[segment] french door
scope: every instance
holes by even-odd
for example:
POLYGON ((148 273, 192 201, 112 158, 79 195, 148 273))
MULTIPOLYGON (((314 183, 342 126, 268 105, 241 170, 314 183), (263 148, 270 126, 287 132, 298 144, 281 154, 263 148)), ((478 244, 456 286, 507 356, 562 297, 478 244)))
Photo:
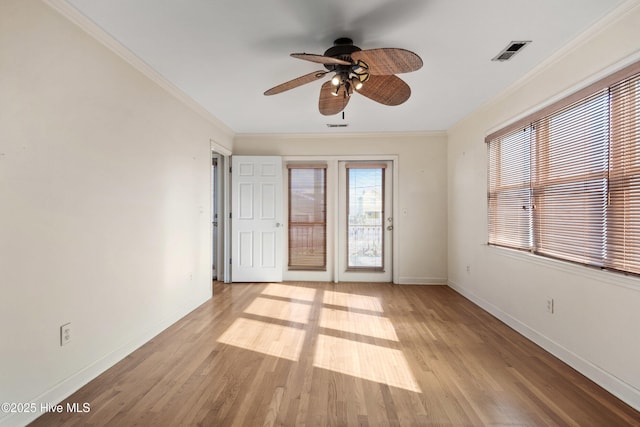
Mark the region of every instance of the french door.
POLYGON ((393 228, 392 207, 392 163, 388 161, 362 162, 341 161, 338 164, 338 246, 337 281, 365 281, 392 282, 392 232, 393 228))

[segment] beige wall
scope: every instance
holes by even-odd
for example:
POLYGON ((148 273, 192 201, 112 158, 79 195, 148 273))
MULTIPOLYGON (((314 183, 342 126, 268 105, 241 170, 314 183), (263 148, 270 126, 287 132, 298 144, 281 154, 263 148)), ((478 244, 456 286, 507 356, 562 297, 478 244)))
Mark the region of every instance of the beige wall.
POLYGON ((448 274, 450 285, 521 332, 566 361, 636 407, 640 408, 640 343, 638 328, 640 324, 640 279, 600 271, 487 246, 486 159, 485 135, 499 127, 615 69, 640 58, 640 7, 637 2, 630 2, 633 8, 575 43, 516 86, 469 116, 449 131, 448 171, 449 217, 448 274), (546 298, 555 299, 555 314, 546 313, 546 298))
MULTIPOLYGON (((0 402, 57 402, 211 296, 210 199, 210 138, 232 149, 228 132, 213 125, 41 1, 30 0, 3 0, 0 4, 0 212, 0 402), (73 340, 62 348, 59 344, 59 326, 71 321, 73 340)), ((0 412, 0 425, 22 425, 31 415, 11 418, 0 412)))
POLYGON ((400 283, 432 284, 437 283, 446 283, 447 273, 447 245, 446 138, 445 133, 426 133, 422 134, 390 134, 323 136, 300 135, 296 136, 237 135, 234 141, 234 154, 245 155, 316 156, 342 156, 385 155, 398 156, 399 191, 397 195, 399 211, 394 219, 394 237, 399 243, 397 256, 398 266, 397 276, 400 283))
MULTIPOLYGON (((0 402, 57 402, 210 297, 210 139, 238 155, 335 156, 386 155, 398 157, 399 188, 395 238, 399 242, 398 273, 400 283, 442 283, 448 279, 450 285, 640 409, 640 342, 636 328, 640 321, 640 280, 486 247, 486 153, 483 138, 489 131, 622 64, 632 56, 640 57, 640 9, 635 9, 581 43, 451 129, 448 137, 443 133, 327 136, 277 136, 237 135, 234 148, 229 130, 183 103, 56 12, 37 0, 3 0, 0 4, 0 304, 1 339, 0 402), (72 321, 73 339, 66 347, 59 347, 59 325, 72 321), (549 296, 556 300, 556 314, 548 315, 543 305, 549 296)), ((0 425, 22 424, 31 418, 0 416, 0 425)))

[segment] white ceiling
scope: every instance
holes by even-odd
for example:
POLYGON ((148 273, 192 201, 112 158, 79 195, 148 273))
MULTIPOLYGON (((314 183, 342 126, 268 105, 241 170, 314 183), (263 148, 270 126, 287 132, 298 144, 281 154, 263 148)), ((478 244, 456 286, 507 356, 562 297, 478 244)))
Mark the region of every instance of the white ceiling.
POLYGON ((237 133, 318 133, 445 130, 510 85, 618 6, 623 0, 351 0, 125 0, 66 0, 99 26, 237 133), (304 74, 323 69, 322 65, 291 58, 292 52, 323 53, 337 37, 349 36, 359 48, 398 47, 416 52, 424 61, 424 67, 416 72, 399 75, 413 88, 411 98, 404 104, 394 107, 384 106, 359 95, 353 96, 345 111, 345 121, 340 115, 325 117, 318 112, 318 96, 323 79, 274 96, 263 96, 266 89, 304 74), (489 61, 512 40, 530 40, 534 41, 508 62, 489 61), (346 129, 328 129, 326 123, 349 123, 346 129))

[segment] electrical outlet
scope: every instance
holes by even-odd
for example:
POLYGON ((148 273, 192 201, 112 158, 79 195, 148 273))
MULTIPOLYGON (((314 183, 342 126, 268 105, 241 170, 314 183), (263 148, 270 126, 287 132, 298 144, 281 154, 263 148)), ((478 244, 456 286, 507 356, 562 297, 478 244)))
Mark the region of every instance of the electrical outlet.
POLYGON ((547 298, 546 301, 546 311, 551 314, 555 313, 554 312, 554 299, 552 298, 547 298))
POLYGON ((67 344, 71 341, 71 323, 67 323, 61 326, 60 327, 60 345, 63 346, 67 344))

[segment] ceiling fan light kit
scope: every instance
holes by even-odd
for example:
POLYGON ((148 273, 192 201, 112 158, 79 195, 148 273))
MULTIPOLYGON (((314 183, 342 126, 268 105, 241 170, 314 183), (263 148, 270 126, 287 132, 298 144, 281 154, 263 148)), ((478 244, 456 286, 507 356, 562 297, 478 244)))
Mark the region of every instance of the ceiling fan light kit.
POLYGON ((286 91, 322 78, 325 74, 333 72, 334 76, 321 87, 319 102, 319 111, 324 115, 334 115, 344 110, 354 90, 368 98, 385 105, 398 105, 404 103, 410 96, 411 91, 408 85, 394 74, 416 71, 424 64, 418 55, 408 50, 396 48, 387 48, 363 50, 353 44, 352 40, 348 38, 340 38, 335 41, 333 46, 325 51, 323 55, 300 53, 292 53, 292 57, 322 64, 327 70, 316 71, 281 84, 265 91, 264 95, 272 95, 286 91))

